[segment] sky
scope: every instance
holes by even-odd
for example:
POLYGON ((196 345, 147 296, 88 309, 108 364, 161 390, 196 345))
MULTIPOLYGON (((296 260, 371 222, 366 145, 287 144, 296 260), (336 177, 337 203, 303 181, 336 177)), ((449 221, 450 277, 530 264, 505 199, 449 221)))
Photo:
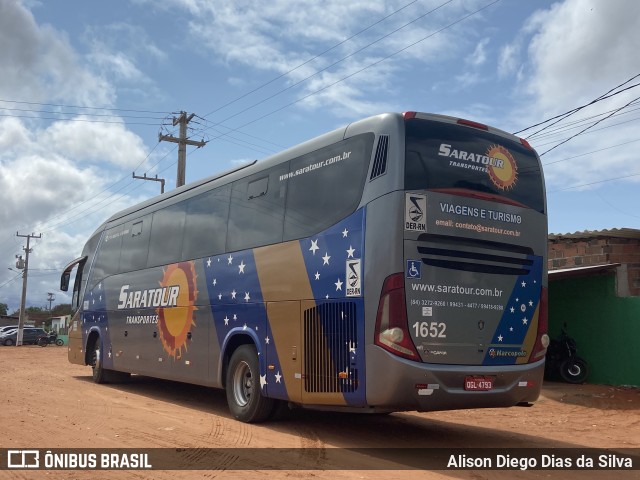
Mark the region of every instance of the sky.
POLYGON ((635 0, 356 0, 238 1, 205 0, 120 0, 111 2, 0 0, 0 302, 19 309, 22 283, 15 256, 24 253, 25 239, 15 234, 42 236, 31 240, 27 306, 48 307, 48 292, 55 294, 54 305, 70 301, 59 289, 60 270, 80 254, 88 237, 110 214, 160 193, 160 182, 132 179, 132 174, 166 178, 166 190, 175 189, 177 145, 158 141, 159 134, 178 136, 172 120, 182 111, 195 114, 189 124, 189 138, 208 144, 187 149, 186 183, 268 156, 366 116, 387 112, 420 111, 458 116, 516 132, 588 104, 553 126, 548 123, 521 133, 541 155, 547 187, 549 231, 555 233, 640 227, 639 195, 640 95, 640 3, 635 0))

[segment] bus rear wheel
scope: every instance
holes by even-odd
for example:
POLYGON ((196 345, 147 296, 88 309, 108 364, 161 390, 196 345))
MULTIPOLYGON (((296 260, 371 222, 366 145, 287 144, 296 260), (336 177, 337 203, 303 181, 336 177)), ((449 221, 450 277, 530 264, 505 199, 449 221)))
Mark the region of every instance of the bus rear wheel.
POLYGON ((264 397, 261 392, 259 366, 256 348, 252 345, 241 345, 233 354, 230 359, 225 382, 227 401, 232 415, 238 420, 248 423, 253 423, 266 420, 274 409, 275 400, 264 397))

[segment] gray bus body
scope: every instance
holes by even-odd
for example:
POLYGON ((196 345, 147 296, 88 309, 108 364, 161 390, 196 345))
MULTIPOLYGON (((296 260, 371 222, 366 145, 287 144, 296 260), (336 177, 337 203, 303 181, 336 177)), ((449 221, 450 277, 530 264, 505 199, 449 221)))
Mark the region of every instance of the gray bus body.
POLYGON ((383 114, 356 122, 257 163, 182 187, 113 215, 90 237, 80 258, 65 267, 61 288, 66 288, 71 270, 78 264, 73 298, 78 308, 70 331, 69 361, 92 366, 95 381, 112 381, 130 372, 226 389, 231 413, 242 421, 264 421, 279 401, 315 408, 372 411, 429 410, 509 406, 534 402, 540 393, 546 347, 546 202, 539 158, 525 142, 505 132, 463 120, 431 114, 383 114))

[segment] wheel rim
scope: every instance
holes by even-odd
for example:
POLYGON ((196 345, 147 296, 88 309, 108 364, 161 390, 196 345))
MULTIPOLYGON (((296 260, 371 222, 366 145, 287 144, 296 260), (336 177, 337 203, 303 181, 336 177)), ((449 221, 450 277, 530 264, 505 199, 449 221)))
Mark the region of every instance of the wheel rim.
POLYGON ((99 367, 100 363, 100 349, 96 347, 94 350, 93 355, 93 359, 92 357, 93 362, 92 366, 94 369, 99 367))
POLYGON ((568 372, 571 376, 575 377, 579 376, 582 372, 582 371, 581 367, 577 364, 573 364, 572 366, 568 368, 568 372))
POLYGON ((245 407, 249 402, 253 393, 254 383, 252 373, 250 367, 247 362, 241 361, 236 367, 233 378, 233 391, 235 402, 240 406, 245 407))

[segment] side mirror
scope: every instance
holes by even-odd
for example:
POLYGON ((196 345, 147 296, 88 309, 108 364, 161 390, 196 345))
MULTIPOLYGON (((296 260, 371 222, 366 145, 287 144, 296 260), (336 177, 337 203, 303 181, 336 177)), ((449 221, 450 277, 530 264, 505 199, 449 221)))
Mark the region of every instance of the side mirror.
POLYGON ((64 291, 68 291, 69 284, 71 275, 70 272, 64 272, 61 277, 60 288, 60 290, 64 291))

